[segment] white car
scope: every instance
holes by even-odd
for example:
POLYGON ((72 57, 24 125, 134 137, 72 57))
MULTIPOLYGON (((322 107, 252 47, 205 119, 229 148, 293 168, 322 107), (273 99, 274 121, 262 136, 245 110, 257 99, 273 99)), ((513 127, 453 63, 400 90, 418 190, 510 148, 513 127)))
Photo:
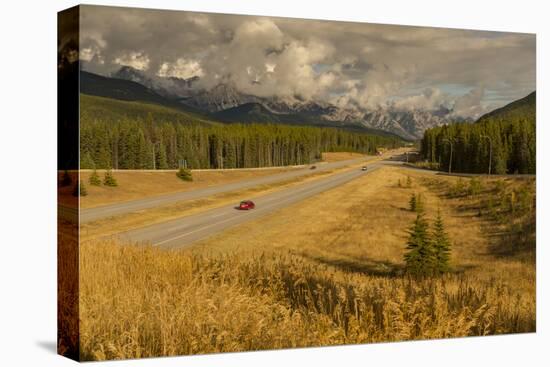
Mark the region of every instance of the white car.
POLYGON ((360 169, 363 171, 367 171, 367 166, 364 166, 360 169))

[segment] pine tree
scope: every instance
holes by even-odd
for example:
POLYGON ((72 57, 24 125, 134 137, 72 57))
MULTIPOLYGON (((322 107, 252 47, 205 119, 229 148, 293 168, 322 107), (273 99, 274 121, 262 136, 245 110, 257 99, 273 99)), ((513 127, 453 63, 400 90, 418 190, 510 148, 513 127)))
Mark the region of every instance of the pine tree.
POLYGON ((397 147, 400 143, 399 139, 359 133, 352 133, 336 129, 326 129, 311 127, 253 124, 235 124, 230 126, 207 126, 156 121, 151 126, 151 116, 132 118, 126 117, 114 118, 108 114, 98 119, 89 117, 94 114, 84 114, 81 123, 81 168, 92 169, 132 169, 177 168, 178 159, 186 159, 193 168, 237 168, 267 166, 277 166, 311 162, 323 152, 336 151, 350 151, 362 153, 374 153, 377 147, 397 147))
POLYGON ((406 270, 410 275, 420 276, 431 275, 434 271, 434 252, 428 230, 428 224, 423 213, 418 213, 414 223, 409 232, 409 238, 406 249, 407 251, 404 257, 406 264, 406 270))
POLYGON ((89 152, 86 152, 81 155, 80 169, 90 169, 95 167, 95 164, 89 152))
POLYGON ((417 208, 417 197, 415 193, 412 193, 409 201, 409 205, 410 211, 416 212, 417 208))
POLYGON ((407 176, 406 185, 408 188, 412 187, 412 180, 410 176, 407 176))
POLYGON ((99 176, 95 168, 91 175, 89 179, 90 186, 91 185, 95 186, 99 186, 101 185, 101 181, 99 176))
POLYGON ((443 220, 440 211, 438 210, 437 216, 433 225, 432 238, 432 242, 436 266, 435 270, 440 273, 447 272, 449 269, 449 265, 451 249, 451 243, 449 239, 448 235, 445 230, 443 220))
POLYGON ((159 169, 168 169, 167 157, 166 152, 166 146, 161 142, 158 146, 158 151, 155 158, 156 158, 156 168, 159 169))
POLYGON ((106 186, 114 187, 118 186, 118 184, 114 176, 113 175, 112 170, 108 170, 105 172, 103 184, 106 186))

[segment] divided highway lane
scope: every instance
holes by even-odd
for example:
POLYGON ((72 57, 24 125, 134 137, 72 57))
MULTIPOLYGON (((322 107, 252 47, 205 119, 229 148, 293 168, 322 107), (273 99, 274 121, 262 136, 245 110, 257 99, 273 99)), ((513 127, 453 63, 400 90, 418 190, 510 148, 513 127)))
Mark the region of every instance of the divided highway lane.
POLYGON ((255 219, 273 212, 278 209, 294 205, 300 201, 320 193, 344 184, 379 168, 381 164, 375 163, 368 166, 368 171, 364 172, 358 169, 336 174, 295 187, 262 196, 255 199, 256 209, 245 211, 235 210, 235 204, 214 209, 198 214, 117 234, 115 237, 121 240, 136 243, 149 243, 155 246, 161 246, 167 248, 174 248, 183 247, 197 241, 218 233, 233 226, 255 219))
POLYGON ((274 183, 304 176, 315 173, 343 167, 349 165, 368 161, 364 158, 328 163, 318 164, 316 169, 312 170, 308 167, 303 169, 299 169, 249 180, 241 181, 228 184, 208 187, 200 189, 157 196, 97 207, 80 210, 80 224, 114 216, 174 203, 180 201, 197 199, 217 194, 233 191, 251 188, 255 186, 274 183))

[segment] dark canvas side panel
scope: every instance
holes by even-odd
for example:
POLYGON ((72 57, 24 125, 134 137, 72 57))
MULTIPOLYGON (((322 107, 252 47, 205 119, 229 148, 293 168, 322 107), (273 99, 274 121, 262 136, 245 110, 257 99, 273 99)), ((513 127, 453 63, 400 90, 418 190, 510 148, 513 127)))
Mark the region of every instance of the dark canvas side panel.
POLYGON ((79 135, 79 7, 74 7, 58 13, 58 61, 57 65, 58 81, 57 109, 58 113, 58 170, 57 174, 58 184, 58 336, 57 347, 58 353, 72 359, 79 360, 79 269, 78 202, 79 135))

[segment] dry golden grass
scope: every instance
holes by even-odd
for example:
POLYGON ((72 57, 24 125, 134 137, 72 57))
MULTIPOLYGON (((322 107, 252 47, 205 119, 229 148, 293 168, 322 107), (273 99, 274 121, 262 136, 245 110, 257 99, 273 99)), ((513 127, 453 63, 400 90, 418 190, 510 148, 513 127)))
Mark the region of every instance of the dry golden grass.
MULTIPOLYGON (((276 191, 286 189, 325 177, 329 175, 345 171, 351 169, 355 169, 365 163, 359 163, 340 168, 330 170, 311 173, 306 176, 299 177, 277 182, 270 184, 259 185, 248 189, 232 191, 194 200, 181 201, 170 205, 166 205, 154 208, 141 210, 136 212, 86 223, 80 226, 81 232, 81 240, 87 241, 100 237, 104 238, 121 232, 194 214, 214 208, 237 202, 244 198, 251 199, 276 191)), ((374 157, 371 162, 378 159, 374 157)))
MULTIPOLYGON (((183 181, 177 177, 175 171, 115 171, 114 175, 118 183, 118 187, 96 186, 89 185, 89 178, 92 172, 88 171, 81 172, 81 179, 86 185, 89 194, 81 198, 80 208, 89 208, 119 202, 165 194, 194 190, 211 186, 226 184, 288 171, 294 168, 274 168, 272 169, 259 170, 193 171, 193 182, 183 181)), ((98 170, 98 174, 103 180, 104 170, 98 170)), ((72 191, 67 193, 70 195, 72 191)))
POLYGON ((535 331, 535 274, 534 257, 497 256, 485 231, 491 221, 468 207, 479 198, 448 198, 440 178, 393 168, 384 168, 260 220, 247 223, 204 241, 185 251, 169 251, 150 247, 124 246, 110 242, 89 242, 81 245, 80 274, 81 358, 86 359, 108 359, 280 348, 525 332, 535 331), (415 215, 407 210, 409 195, 414 192, 423 192, 429 217, 440 207, 453 245, 452 263, 454 272, 438 278, 412 279, 402 274, 402 259, 406 238, 406 231, 415 215), (398 188, 397 181, 406 179, 407 174, 412 177, 411 188, 398 188))
POLYGON ((354 159, 363 157, 367 157, 368 156, 360 153, 344 152, 323 152, 321 156, 322 156, 322 161, 327 162, 334 162, 338 161, 354 159))

